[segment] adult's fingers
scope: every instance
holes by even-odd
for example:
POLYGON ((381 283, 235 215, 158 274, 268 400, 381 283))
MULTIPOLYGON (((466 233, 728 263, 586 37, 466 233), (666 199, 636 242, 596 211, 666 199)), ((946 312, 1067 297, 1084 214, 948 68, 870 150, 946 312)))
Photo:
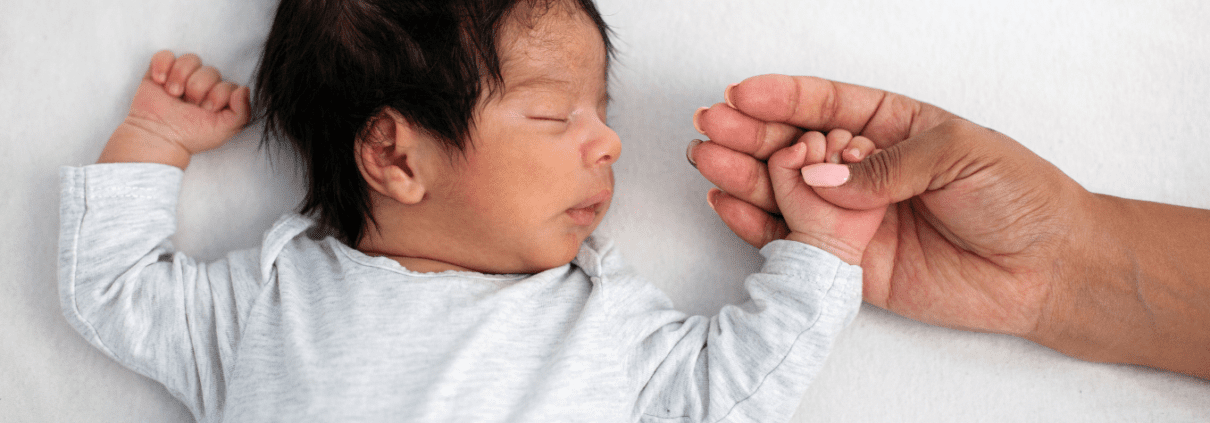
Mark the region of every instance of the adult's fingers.
POLYGON ((1023 148, 1008 137, 991 130, 961 119, 953 119, 871 156, 861 162, 844 165, 826 163, 804 167, 803 174, 808 184, 816 187, 815 192, 831 203, 850 209, 873 209, 906 200, 929 191, 941 189, 953 183, 994 165, 1007 166, 1004 162, 1018 159, 1018 151, 1010 151, 1012 147, 1023 148))
POLYGON ((786 123, 761 121, 746 115, 723 103, 719 103, 707 108, 701 108, 692 116, 695 128, 715 142, 732 150, 745 153, 761 160, 766 160, 775 152, 790 145, 805 132, 800 128, 786 123))
POLYGON ((712 141, 701 142, 695 141, 690 144, 687 156, 705 178, 724 191, 769 213, 778 213, 779 211, 770 182, 767 165, 748 154, 735 151, 712 141))
POLYGON ((747 202, 716 189, 712 189, 707 195, 707 201, 723 221, 737 236, 755 247, 760 248, 766 244, 775 240, 784 238, 789 234, 789 230, 784 221, 747 202))
POLYGON ((900 95, 876 89, 832 81, 814 77, 777 75, 762 75, 750 78, 727 88, 725 96, 730 107, 759 121, 787 124, 801 128, 826 132, 835 129, 843 129, 870 139, 880 148, 884 149, 954 118, 952 114, 934 106, 900 95))

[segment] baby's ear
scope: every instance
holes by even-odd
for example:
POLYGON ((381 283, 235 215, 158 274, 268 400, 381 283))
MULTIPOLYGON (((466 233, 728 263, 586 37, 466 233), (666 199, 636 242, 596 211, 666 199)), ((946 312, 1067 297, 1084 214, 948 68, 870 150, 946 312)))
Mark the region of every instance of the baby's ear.
POLYGON ((392 109, 386 109, 370 121, 365 131, 355 142, 354 153, 357 166, 370 189, 403 204, 416 204, 425 198, 427 181, 424 176, 432 173, 423 171, 422 166, 431 165, 432 157, 431 141, 424 132, 418 130, 400 114, 392 109))

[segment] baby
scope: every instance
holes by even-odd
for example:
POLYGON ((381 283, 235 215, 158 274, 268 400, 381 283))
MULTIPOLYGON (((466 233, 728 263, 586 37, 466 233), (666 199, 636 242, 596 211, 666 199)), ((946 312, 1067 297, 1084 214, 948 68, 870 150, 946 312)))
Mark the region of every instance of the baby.
POLYGON ((134 98, 130 113, 108 141, 97 165, 62 170, 60 289, 65 316, 89 342, 124 365, 161 383, 203 421, 783 421, 789 417, 840 330, 854 317, 861 300, 861 268, 838 259, 832 239, 864 247, 882 217, 851 214, 817 199, 795 170, 841 151, 868 154, 873 144, 844 133, 810 135, 769 158, 770 176, 791 234, 762 248, 765 265, 745 281, 752 301, 723 309, 717 317, 687 316, 674 310, 664 295, 625 266, 609 241, 590 236, 608 209, 614 186, 611 165, 620 157, 620 138, 605 124, 610 47, 607 29, 591 0, 282 1, 256 77, 257 107, 271 133, 292 142, 307 166, 308 192, 300 214, 283 217, 265 235, 259 249, 234 252, 212 263, 196 263, 170 246, 182 171, 194 154, 220 146, 250 120, 250 90, 228 82, 194 55, 155 54, 134 98))

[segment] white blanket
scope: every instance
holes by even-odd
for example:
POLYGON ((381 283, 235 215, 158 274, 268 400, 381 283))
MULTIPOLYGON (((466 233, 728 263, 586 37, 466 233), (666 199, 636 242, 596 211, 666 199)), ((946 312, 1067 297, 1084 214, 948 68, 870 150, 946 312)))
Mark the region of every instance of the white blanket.
MULTIPOLYGON (((1198 0, 1157 2, 1023 1, 763 0, 600 0, 600 9, 615 30, 620 60, 615 64, 610 121, 623 139, 616 200, 602 230, 616 239, 629 260, 689 312, 714 313, 723 304, 741 300, 740 277, 758 267, 757 251, 731 235, 704 203, 708 185, 684 159, 686 143, 697 136, 690 120, 695 108, 718 102, 726 85, 760 73, 809 74, 888 89, 927 101, 1016 138, 1095 192, 1210 209, 1210 39, 1210 6, 1198 0)), ((60 315, 56 292, 57 166, 93 162, 113 128, 121 120, 150 54, 161 48, 197 53, 237 82, 248 82, 275 3, 265 0, 71 2, 0 0, 0 227, 4 228, 0 289, 0 422, 189 421, 191 417, 159 387, 106 359, 75 334, 60 315)), ((1210 421, 1210 382, 1137 367, 1080 362, 1021 339, 932 328, 868 306, 841 338, 829 363, 803 402, 794 421, 1023 422, 1210 421)), ((254 246, 265 227, 299 200, 297 175, 284 158, 271 166, 258 146, 258 128, 252 128, 222 149, 196 157, 186 175, 177 246, 200 258, 212 258, 229 249, 254 246)))

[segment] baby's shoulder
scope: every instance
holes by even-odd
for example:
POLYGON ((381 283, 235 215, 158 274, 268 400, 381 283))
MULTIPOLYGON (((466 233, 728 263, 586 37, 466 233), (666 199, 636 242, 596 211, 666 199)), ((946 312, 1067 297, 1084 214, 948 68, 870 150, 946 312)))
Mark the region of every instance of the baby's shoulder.
POLYGON ((281 271, 283 267, 295 272, 308 273, 315 272, 313 268, 339 259, 331 244, 336 241, 321 230, 311 218, 300 214, 290 213, 282 216, 264 233, 259 251, 256 251, 259 276, 262 281, 270 280, 276 271, 281 271))

